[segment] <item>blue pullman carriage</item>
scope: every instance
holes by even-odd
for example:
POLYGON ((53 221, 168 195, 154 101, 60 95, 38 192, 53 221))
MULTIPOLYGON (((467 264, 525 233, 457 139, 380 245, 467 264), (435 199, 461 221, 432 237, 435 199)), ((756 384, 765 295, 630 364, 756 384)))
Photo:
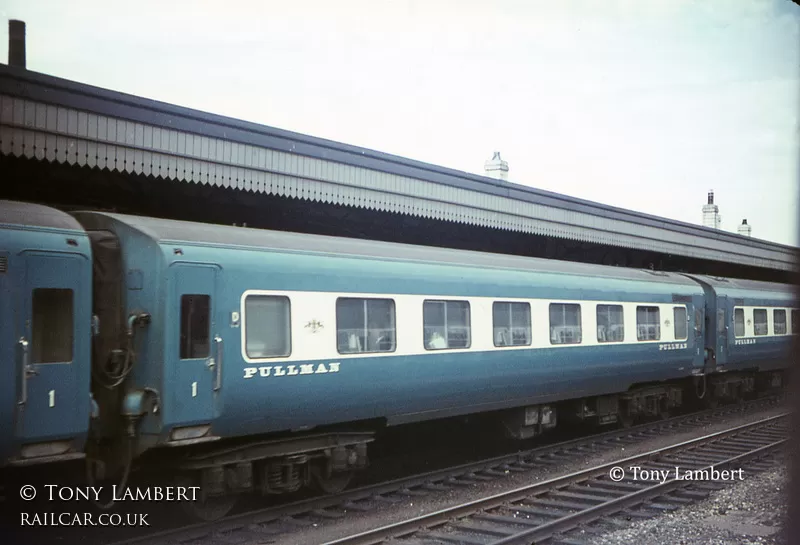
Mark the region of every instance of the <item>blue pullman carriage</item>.
MULTIPOLYGON (((705 288, 707 309, 706 324, 706 343, 709 348, 709 353, 707 374, 713 375, 712 382, 715 387, 714 398, 732 398, 754 390, 756 376, 753 372, 779 371, 786 368, 793 338, 800 328, 800 315, 793 286, 747 280, 691 275, 705 288)), ((765 373, 760 378, 777 381, 778 376, 774 373, 765 373)))
POLYGON ((2 361, 14 380, 2 383, 2 459, 5 464, 37 459, 44 461, 85 454, 92 467, 123 476, 131 465, 168 472, 184 484, 202 485, 203 499, 192 506, 200 517, 218 516, 230 508, 238 492, 284 493, 312 483, 327 492, 343 489, 355 470, 367 464, 367 446, 384 426, 481 413, 513 437, 525 438, 574 421, 630 424, 636 417, 666 415, 674 408, 698 401, 709 405, 782 384, 791 337, 800 327, 798 306, 789 287, 775 284, 204 224, 94 212, 63 213, 31 205, 0 203, 3 221, 0 237, 0 288, 5 304, 0 309, 2 361), (89 418, 96 399, 99 416, 89 418))

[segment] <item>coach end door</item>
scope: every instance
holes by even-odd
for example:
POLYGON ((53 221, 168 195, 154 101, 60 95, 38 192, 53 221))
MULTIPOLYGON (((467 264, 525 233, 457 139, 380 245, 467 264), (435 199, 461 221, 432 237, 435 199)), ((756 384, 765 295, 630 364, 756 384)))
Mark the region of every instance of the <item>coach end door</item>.
POLYGON ((728 300, 727 296, 717 296, 716 327, 717 336, 716 357, 716 363, 718 367, 726 365, 728 357, 728 341, 729 329, 728 325, 730 318, 728 311, 728 300))
POLYGON ((25 254, 25 286, 18 301, 16 352, 17 405, 16 436, 22 458, 61 456, 72 450, 81 450, 88 426, 90 414, 90 364, 91 316, 88 262, 82 255, 25 254))
POLYGON ((222 386, 222 340, 217 333, 215 315, 217 306, 216 291, 218 268, 212 265, 190 264, 181 263, 170 266, 171 299, 170 306, 172 315, 167 342, 172 379, 169 385, 171 403, 169 418, 172 424, 180 425, 210 423, 215 416, 218 394, 222 386))

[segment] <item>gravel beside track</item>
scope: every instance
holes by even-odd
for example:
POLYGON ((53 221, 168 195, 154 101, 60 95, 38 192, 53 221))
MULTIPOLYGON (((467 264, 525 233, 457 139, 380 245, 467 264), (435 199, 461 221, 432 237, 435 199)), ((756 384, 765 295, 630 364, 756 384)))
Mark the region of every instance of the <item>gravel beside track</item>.
POLYGON ((706 500, 650 520, 633 522, 629 528, 587 539, 587 545, 625 545, 633 543, 640 545, 788 545, 789 541, 783 531, 788 501, 788 472, 785 464, 781 464, 763 473, 748 477, 743 481, 714 493, 706 500))
MULTIPOLYGON (((692 415, 635 428, 635 438, 587 447, 595 438, 588 438, 569 442, 577 447, 566 452, 557 452, 558 446, 544 447, 559 455, 548 457, 522 471, 492 469, 488 476, 484 471, 456 486, 439 487, 435 484, 411 486, 396 493, 383 494, 379 500, 351 501, 337 505, 333 501, 325 509, 317 509, 315 514, 290 516, 292 510, 276 513, 274 509, 240 515, 234 519, 211 525, 201 525, 134 542, 154 544, 173 543, 205 545, 227 544, 272 543, 279 544, 320 543, 364 529, 372 528, 442 508, 469 497, 496 492, 550 477, 601 462, 657 448, 660 440, 662 446, 680 439, 702 436, 717 429, 729 427, 731 423, 744 423, 778 413, 781 409, 762 401, 718 410, 713 418, 692 415), (700 419, 690 424, 692 416, 700 419)), ((627 433, 617 429, 617 437, 627 433)))
MULTIPOLYGON (((661 448, 680 441, 685 441, 722 430, 735 425, 745 424, 784 412, 783 408, 778 407, 751 413, 730 415, 692 430, 682 432, 677 434, 659 435, 633 445, 622 445, 601 453, 586 452, 581 456, 533 469, 523 474, 509 473, 504 478, 453 489, 428 496, 408 497, 404 501, 381 506, 369 511, 350 511, 342 519, 321 519, 306 526, 296 526, 286 533, 266 536, 262 540, 256 539, 242 541, 234 540, 230 542, 251 545, 267 543, 271 545, 306 545, 322 544, 372 529, 443 509, 483 496, 495 494, 569 473, 595 465, 661 448)), ((220 534, 219 541, 215 538, 186 542, 192 545, 210 545, 223 542, 222 538, 233 538, 233 535, 220 534)), ((665 545, 673 542, 665 541, 657 545, 665 545)))
POLYGON ((328 545, 376 545, 386 542, 413 545, 524 545, 546 543, 561 545, 584 545, 586 541, 572 537, 577 532, 584 534, 583 528, 619 528, 631 520, 652 518, 707 497, 710 491, 723 488, 734 479, 741 479, 743 471, 765 471, 784 455, 789 436, 789 412, 749 424, 734 427, 689 441, 674 443, 665 448, 603 464, 499 494, 468 501, 450 508, 333 541, 328 545), (718 477, 709 477, 712 471, 717 473, 718 477))
MULTIPOLYGON (((470 477, 463 469, 459 484, 439 486, 424 478, 409 479, 404 487, 386 483, 381 484, 385 489, 380 501, 374 501, 374 492, 359 499, 357 490, 344 505, 331 496, 314 499, 328 504, 314 514, 308 512, 308 503, 304 501, 306 515, 301 515, 303 507, 293 510, 291 506, 269 507, 235 516, 217 523, 192 528, 177 524, 170 510, 174 510, 175 504, 153 505, 135 504, 136 511, 150 513, 150 520, 160 521, 145 532, 129 528, 53 529, 43 532, 26 533, 26 539, 6 543, 82 543, 86 545, 117 543, 208 545, 242 545, 259 544, 292 545, 321 543, 437 510, 481 496, 493 494, 575 471, 589 466, 651 450, 682 440, 686 440, 783 412, 786 401, 773 398, 717 409, 712 418, 708 412, 690 415, 627 430, 617 430, 541 448, 535 452, 550 454, 535 457, 534 462, 504 469, 495 462, 489 462, 470 477), (171 527, 168 531, 151 535, 154 531, 171 527), (611 440, 626 435, 627 440, 611 440)), ((447 473, 451 468, 438 473, 447 473)))

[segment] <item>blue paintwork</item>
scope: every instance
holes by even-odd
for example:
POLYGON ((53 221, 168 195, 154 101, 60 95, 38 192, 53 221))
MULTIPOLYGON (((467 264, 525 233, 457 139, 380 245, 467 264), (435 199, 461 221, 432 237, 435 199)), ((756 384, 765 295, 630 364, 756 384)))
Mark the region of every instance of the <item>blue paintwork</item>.
POLYGON ((163 240, 129 217, 87 213, 76 215, 85 225, 104 226, 118 233, 127 269, 133 264, 142 271, 142 290, 127 290, 126 314, 140 308, 152 313, 152 324, 138 336, 137 363, 132 374, 131 388, 154 387, 161 392, 161 411, 142 420, 141 432, 165 437, 172 428, 213 422, 213 433, 223 436, 239 436, 372 418, 386 417, 390 424, 626 390, 631 384, 689 376, 694 368, 702 367, 702 344, 695 339, 692 306, 703 304, 703 289, 694 281, 678 275, 657 276, 643 273, 609 272, 607 267, 593 269, 599 276, 503 269, 476 269, 458 265, 335 255, 329 253, 243 248, 228 244, 163 240), (686 350, 659 351, 658 343, 477 352, 435 353, 413 356, 386 356, 350 358, 331 352, 331 357, 342 364, 340 373, 251 380, 243 380, 243 368, 249 366, 241 357, 240 330, 229 326, 230 311, 239 311, 242 293, 248 289, 453 295, 587 300, 673 302, 674 294, 691 298, 689 332, 686 350), (223 342, 223 386, 217 393, 212 390, 213 373, 206 368, 206 360, 178 360, 179 299, 182 293, 211 293, 214 323, 211 336, 219 334, 223 342), (202 412, 188 408, 198 406, 187 385, 197 381, 197 396, 204 396, 202 412))
MULTIPOLYGON (((0 252, 8 256, 8 271, 0 276, 0 358, 4 378, 0 383, 0 467, 18 458, 21 446, 59 440, 71 441, 71 452, 82 452, 87 435, 92 401, 90 395, 91 349, 91 252, 88 238, 82 230, 32 225, 0 224, 0 252), (19 342, 20 338, 31 340, 32 290, 36 288, 67 288, 73 290, 73 353, 71 362, 32 365, 39 374, 27 380, 27 403, 20 408, 22 381, 22 352, 19 342), (67 244, 67 239, 74 241, 74 245, 67 244)), ((32 213, 41 208, 32 206, 32 213)))
MULTIPOLYGON (((125 410, 133 414, 145 413, 143 391, 158 392, 159 412, 149 412, 138 425, 141 434, 164 441, 173 428, 211 423, 213 435, 228 437, 268 433, 373 418, 384 418, 390 424, 624 391, 634 384, 688 377, 704 366, 704 324, 696 333, 694 308, 704 309, 717 294, 710 280, 705 288, 695 279, 675 274, 656 275, 638 271, 434 249, 421 250, 395 245, 389 253, 375 242, 354 241, 348 255, 328 239, 287 234, 284 247, 256 243, 276 233, 87 212, 73 214, 86 229, 109 229, 120 238, 124 274, 123 315, 147 311, 152 322, 135 333, 136 360, 126 387, 125 410), (242 293, 250 289, 529 298, 673 303, 675 295, 688 302, 689 330, 686 349, 661 351, 657 343, 452 352, 407 356, 385 355, 355 358, 339 355, 331 346, 331 359, 293 364, 340 362, 340 372, 244 380, 240 330, 229 325, 230 312, 239 311, 242 293), (220 389, 214 389, 214 371, 207 358, 179 360, 180 296, 189 293, 210 295, 212 303, 211 336, 220 335, 224 365, 220 389), (168 240, 160 230, 166 226, 181 230, 183 238, 168 240), (370 257, 380 247, 385 254, 370 257), (196 383, 196 394, 188 385, 196 383)), ((68 283, 76 290, 75 377, 58 377, 74 384, 74 418, 64 419, 64 430, 80 422, 75 445, 83 441, 90 414, 89 359, 91 296, 91 256, 87 237, 78 231, 70 235, 80 243, 68 252, 76 267, 67 274, 56 267, 43 274, 41 281, 68 283)), ((731 365, 779 366, 783 338, 761 344, 731 348, 731 365)), ((24 228, 0 241, 15 256, 24 248, 55 249, 64 233, 24 228)), ((793 300, 765 292, 762 284, 719 291, 721 302, 744 298, 745 304, 794 305, 793 300)), ((1 384, 0 399, 6 400, 0 421, 2 438, 12 437, 11 423, 16 381, 1 384)), ((13 361, 13 311, 0 307, 3 361, 13 361)), ((3 296, 15 297, 26 280, 7 274, 0 282, 3 296)), ((4 458, 18 443, 3 441, 4 458)), ((213 339, 209 356, 219 360, 213 339)), ((47 430, 44 437, 53 438, 58 430, 47 430)))
POLYGON ((791 334, 779 336, 756 336, 754 344, 735 344, 734 325, 734 307, 741 306, 787 307, 798 307, 793 285, 789 286, 734 279, 716 279, 712 277, 698 276, 696 278, 712 287, 718 298, 717 307, 725 310, 725 331, 715 339, 718 350, 724 354, 724 361, 717 363, 724 365, 724 369, 728 371, 751 369, 768 370, 785 368, 790 360, 791 349, 794 338, 791 334))

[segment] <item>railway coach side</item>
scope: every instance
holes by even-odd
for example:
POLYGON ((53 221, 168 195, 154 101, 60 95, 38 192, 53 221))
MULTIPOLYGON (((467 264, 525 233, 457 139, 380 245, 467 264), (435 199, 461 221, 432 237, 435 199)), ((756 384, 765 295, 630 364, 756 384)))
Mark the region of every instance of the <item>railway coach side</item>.
MULTIPOLYGON (((689 376, 703 361, 695 310, 702 305, 703 291, 695 281, 676 275, 476 253, 103 214, 88 213, 80 217, 108 223, 117 232, 135 231, 158 245, 163 272, 157 291, 159 340, 165 358, 157 419, 143 413, 143 429, 152 429, 163 443, 250 436, 375 420, 389 425, 472 413, 516 409, 523 421, 538 420, 564 400, 591 401, 593 406, 581 405, 578 412, 598 414, 597 396, 625 393, 633 384, 653 384, 689 376)), ((620 399, 608 398, 601 412, 612 422, 620 399)), ((674 392, 650 390, 650 397, 675 399, 674 392)), ((142 361, 138 365, 160 366, 162 360, 142 361)))

